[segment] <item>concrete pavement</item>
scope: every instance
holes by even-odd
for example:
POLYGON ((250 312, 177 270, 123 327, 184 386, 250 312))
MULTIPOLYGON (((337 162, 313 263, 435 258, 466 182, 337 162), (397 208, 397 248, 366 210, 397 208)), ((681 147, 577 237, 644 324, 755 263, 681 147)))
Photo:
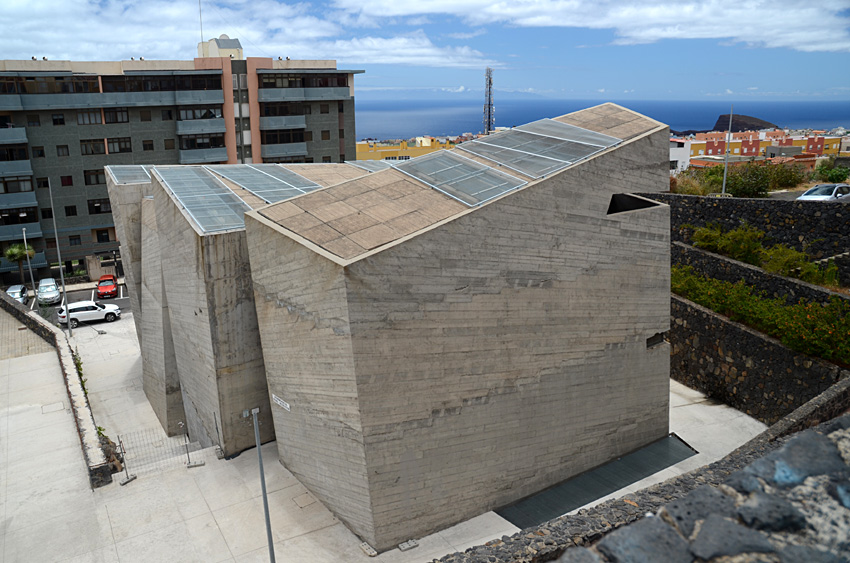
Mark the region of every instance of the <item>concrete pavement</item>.
MULTIPOLYGON (((119 435, 127 445, 127 463, 137 479, 122 487, 117 481, 91 492, 55 352, 29 331, 17 331, 16 319, 0 310, 0 337, 6 355, 8 338, 17 338, 13 354, 0 360, 0 563, 23 561, 125 562, 136 561, 222 561, 247 562, 268 560, 256 450, 250 450, 231 460, 218 460, 213 449, 190 448, 191 461, 205 461, 205 466, 187 470, 184 439, 166 437, 141 390, 141 363, 130 311, 118 322, 97 325, 76 330, 71 343, 80 352, 95 420, 115 440, 119 435)), ((404 552, 395 549, 370 559, 359 549, 360 541, 319 502, 277 461, 276 443, 262 446, 277 561, 336 562, 340 561, 425 562, 519 530, 492 512, 424 538, 417 538, 420 547, 404 552)), ((671 429, 702 453, 611 496, 712 462, 760 432, 764 425, 730 408, 712 402, 696 392, 674 383, 671 390, 671 429)))

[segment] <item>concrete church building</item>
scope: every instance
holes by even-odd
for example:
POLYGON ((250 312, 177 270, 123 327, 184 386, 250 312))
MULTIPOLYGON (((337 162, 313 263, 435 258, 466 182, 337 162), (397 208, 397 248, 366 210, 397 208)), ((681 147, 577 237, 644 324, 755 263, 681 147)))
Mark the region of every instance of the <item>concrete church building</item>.
POLYGON ((669 348, 659 335, 669 328, 669 207, 629 194, 668 190, 668 127, 611 103, 549 120, 543 120, 422 157, 245 213, 245 225, 260 341, 281 462, 359 536, 380 551, 507 504, 667 436, 668 430, 669 348))

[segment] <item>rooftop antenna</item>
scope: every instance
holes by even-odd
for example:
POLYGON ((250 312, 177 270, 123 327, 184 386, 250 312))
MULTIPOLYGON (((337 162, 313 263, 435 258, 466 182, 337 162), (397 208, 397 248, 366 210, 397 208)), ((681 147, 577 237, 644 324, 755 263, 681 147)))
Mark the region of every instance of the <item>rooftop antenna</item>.
POLYGON ((201 0, 198 0, 199 8, 199 19, 200 25, 201 43, 205 42, 204 41, 203 27, 202 20, 201 0))
POLYGON ((732 104, 730 110, 729 121, 729 125, 727 131, 725 150, 724 173, 723 177, 722 190, 721 194, 725 196, 726 190, 726 184, 730 149, 731 141, 731 134, 732 120, 734 108, 734 104, 732 104))
POLYGON ((484 134, 489 135, 495 128, 495 121, 492 86, 493 82, 493 68, 487 67, 485 71, 485 97, 483 122, 484 126, 484 134))

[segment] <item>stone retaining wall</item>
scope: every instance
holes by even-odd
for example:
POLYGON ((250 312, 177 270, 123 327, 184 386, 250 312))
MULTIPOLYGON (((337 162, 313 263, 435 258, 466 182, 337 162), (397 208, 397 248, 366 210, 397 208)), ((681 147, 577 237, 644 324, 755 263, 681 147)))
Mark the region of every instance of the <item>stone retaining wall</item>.
POLYGON ((670 194, 646 193, 641 196, 668 204, 671 209, 671 239, 686 242, 689 231, 684 225, 704 226, 709 223, 717 223, 728 229, 737 228, 744 221, 766 233, 767 245, 782 243, 800 250, 805 250, 816 258, 830 257, 850 250, 850 239, 847 235, 847 224, 850 217, 850 203, 803 202, 768 199, 723 198, 670 194))
POLYGON ((103 451, 89 403, 73 358, 71 346, 64 334, 61 330, 44 319, 34 311, 30 311, 10 297, 4 292, 0 292, 0 308, 8 312, 56 349, 71 408, 72 408, 83 455, 87 465, 92 488, 100 487, 112 482, 112 469, 103 451))
POLYGON ((728 319, 692 302, 674 295, 671 299, 672 324, 668 336, 671 346, 671 377, 684 384, 768 424, 772 424, 824 391, 841 378, 850 377, 850 372, 830 363, 792 351, 776 340, 728 319))
MULTIPOLYGON (((785 445, 791 433, 813 427, 823 433, 833 432, 837 426, 836 421, 822 423, 826 417, 846 413, 850 407, 850 379, 844 379, 813 399, 722 459, 711 464, 629 495, 603 503, 519 532, 469 549, 462 553, 454 553, 435 561, 442 563, 486 563, 497 562, 540 563, 555 560, 569 548, 575 546, 589 546, 603 538, 609 532, 640 519, 649 512, 657 512, 667 504, 682 498, 701 485, 719 486, 737 472, 778 450, 785 445)), ((574 561, 595 561, 578 558, 574 561)))
POLYGON ((773 297, 785 297, 787 304, 793 304, 802 299, 812 302, 826 303, 833 296, 844 299, 850 299, 850 296, 832 291, 825 288, 795 279, 768 273, 760 268, 713 253, 702 250, 680 242, 672 242, 671 247, 671 262, 678 265, 687 265, 693 267, 695 271, 708 277, 733 283, 743 280, 748 285, 753 286, 773 297))

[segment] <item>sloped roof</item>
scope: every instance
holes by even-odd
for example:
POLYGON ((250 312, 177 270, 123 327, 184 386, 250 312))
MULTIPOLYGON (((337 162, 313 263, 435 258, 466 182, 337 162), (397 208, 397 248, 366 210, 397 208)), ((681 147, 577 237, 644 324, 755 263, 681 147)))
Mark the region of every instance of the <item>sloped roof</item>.
POLYGON ((613 103, 606 103, 601 105, 564 115, 553 120, 573 125, 621 139, 626 141, 649 132, 659 127, 665 127, 664 124, 613 103))

